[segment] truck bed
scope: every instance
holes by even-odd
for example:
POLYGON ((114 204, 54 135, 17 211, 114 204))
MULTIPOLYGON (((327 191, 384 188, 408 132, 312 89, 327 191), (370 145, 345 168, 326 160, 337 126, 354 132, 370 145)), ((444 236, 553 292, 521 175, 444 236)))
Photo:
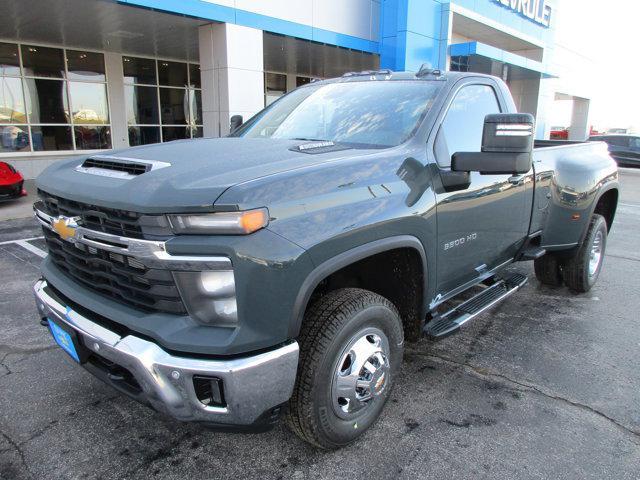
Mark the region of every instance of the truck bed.
POLYGON ((560 250, 570 248, 578 244, 584 232, 595 204, 596 196, 604 185, 617 181, 617 168, 609 155, 607 145, 603 142, 551 140, 536 140, 534 144, 533 165, 535 172, 535 181, 530 232, 543 231, 541 245, 550 250, 560 250))
POLYGON ((584 141, 570 140, 534 140, 534 149, 565 146, 588 143, 589 142, 584 141))

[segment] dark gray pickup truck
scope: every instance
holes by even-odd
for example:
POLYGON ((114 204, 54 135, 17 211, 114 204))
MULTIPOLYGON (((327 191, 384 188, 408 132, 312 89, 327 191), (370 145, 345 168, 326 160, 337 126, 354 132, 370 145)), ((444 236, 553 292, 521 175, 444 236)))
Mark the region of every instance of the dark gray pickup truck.
POLYGON ((295 434, 321 448, 338 448, 354 440, 375 422, 389 396, 402 362, 404 343, 422 337, 441 339, 520 288, 528 279, 507 267, 514 262, 533 260, 539 282, 586 293, 598 278, 618 199, 618 172, 603 143, 533 142, 533 116, 517 113, 506 84, 496 78, 469 73, 446 73, 423 69, 419 73, 365 72, 303 86, 264 109, 226 138, 169 142, 56 163, 37 179, 40 201, 35 204, 35 216, 42 224, 49 251, 35 293, 39 315, 60 346, 82 366, 118 390, 177 419, 233 429, 270 427, 283 414, 295 434))

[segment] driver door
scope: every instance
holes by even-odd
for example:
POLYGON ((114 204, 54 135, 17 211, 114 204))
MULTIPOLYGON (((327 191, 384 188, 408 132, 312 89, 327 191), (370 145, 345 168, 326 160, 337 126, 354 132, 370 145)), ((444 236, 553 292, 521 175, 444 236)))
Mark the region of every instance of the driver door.
MULTIPOLYGON (((482 274, 513 258, 528 230, 529 213, 525 211, 526 198, 525 189, 525 175, 519 177, 499 174, 484 175, 471 171, 469 188, 449 193, 442 188, 436 188, 438 243, 437 265, 438 293, 444 295, 461 286, 474 281, 482 274)), ((499 113, 504 110, 494 84, 488 79, 487 83, 468 83, 459 88, 451 99, 435 139, 434 152, 438 167, 442 171, 450 170, 452 155, 457 152, 480 152, 485 115, 499 113)))

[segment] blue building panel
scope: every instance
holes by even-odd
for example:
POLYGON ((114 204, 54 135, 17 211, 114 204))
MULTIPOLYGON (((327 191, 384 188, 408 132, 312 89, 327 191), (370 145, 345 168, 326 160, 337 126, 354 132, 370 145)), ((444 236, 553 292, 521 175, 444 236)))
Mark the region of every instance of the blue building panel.
POLYGON ((441 25, 440 18, 442 10, 442 3, 435 0, 409 0, 405 3, 407 7, 406 26, 405 30, 432 38, 441 39, 441 25))
POLYGON ((442 15, 447 2, 436 0, 383 0, 382 9, 382 36, 380 50, 380 61, 381 67, 396 70, 406 70, 415 71, 419 69, 422 64, 428 63, 434 68, 445 68, 446 49, 441 48, 441 40, 446 38, 446 31, 443 35, 442 15))
POLYGON ((236 23, 235 16, 235 9, 230 7, 207 2, 203 2, 199 0, 117 0, 120 4, 137 6, 165 12, 218 21, 228 23, 236 23))
POLYGON ((398 26, 398 19, 399 15, 398 8, 398 0, 382 0, 380 13, 381 19, 381 24, 380 35, 381 39, 385 37, 395 37, 400 29, 398 26))
POLYGON ((406 31, 399 34, 397 43, 405 45, 403 70, 414 71, 418 71, 423 64, 427 64, 434 68, 441 68, 440 55, 440 40, 429 37, 412 32, 406 31))
POLYGON ((313 28, 313 36, 312 40, 322 43, 373 53, 379 53, 379 42, 375 42, 368 40, 322 29, 317 28, 313 28))
MULTIPOLYGON (((404 67, 411 70, 423 62, 430 63, 435 67, 445 68, 447 49, 452 39, 447 38, 449 33, 450 17, 454 11, 464 15, 465 9, 470 17, 482 23, 486 22, 493 27, 503 28, 526 40, 533 39, 545 49, 553 44, 554 36, 553 21, 549 27, 540 24, 520 12, 513 10, 510 5, 506 6, 499 0, 383 0, 386 7, 382 11, 383 36, 380 50, 381 58, 381 65, 404 67), (426 37, 444 41, 439 47, 424 38, 402 33, 406 31, 426 37), (385 37, 392 38, 396 48, 387 48, 388 41, 385 37), (388 58, 395 52, 397 58, 388 58), (385 18, 393 14, 394 18, 385 18), (400 42, 407 42, 403 47, 400 42)), ((548 54, 543 63, 531 61, 518 55, 505 52, 498 55, 506 62, 521 66, 528 64, 536 71, 544 71, 548 69, 548 54)), ((555 1, 546 0, 553 10, 555 1)))
POLYGON ((540 73, 547 77, 553 76, 551 72, 547 71, 543 63, 488 45, 478 42, 467 42, 469 43, 456 44, 449 46, 449 52, 451 56, 469 56, 476 55, 527 69, 536 72, 540 73))
POLYGON ((312 40, 337 46, 359 50, 371 53, 379 53, 380 49, 379 42, 311 26, 270 16, 199 0, 118 0, 118 3, 140 7, 215 21, 241 25, 266 31, 308 40, 312 40))
MULTIPOLYGON (((506 6, 498 0, 380 0, 380 21, 379 38, 362 38, 282 19, 201 0, 118 0, 118 3, 222 22, 237 24, 303 39, 379 54, 381 67, 397 70, 416 70, 425 62, 436 68, 445 68, 449 44, 448 31, 452 12, 462 7, 475 15, 522 34, 526 38, 535 38, 546 46, 553 44, 554 29, 539 24, 506 6)), ((510 63, 520 65, 524 60, 517 55, 508 55, 504 52, 499 55, 510 63)), ((539 67, 535 64, 536 70, 544 70, 546 66, 539 67)), ((554 8, 556 4, 551 0, 547 0, 554 8)), ((468 47, 455 47, 459 49, 468 47)))
POLYGON ((235 10, 235 16, 234 23, 241 25, 271 32, 279 33, 307 40, 313 40, 313 27, 308 25, 301 24, 242 10, 235 10))

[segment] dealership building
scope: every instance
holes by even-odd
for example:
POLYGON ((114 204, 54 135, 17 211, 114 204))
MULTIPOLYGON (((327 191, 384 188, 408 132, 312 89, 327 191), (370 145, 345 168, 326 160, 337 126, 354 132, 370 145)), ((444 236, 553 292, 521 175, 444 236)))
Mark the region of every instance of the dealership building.
POLYGON ((555 44, 556 16, 563 2, 550 0, 80 0, 4 0, 1 5, 3 19, 0 23, 0 160, 10 161, 30 179, 52 162, 68 156, 187 138, 227 135, 231 116, 240 114, 245 120, 288 91, 317 79, 339 76, 347 72, 384 69, 417 71, 425 62, 436 69, 488 73, 500 77, 509 85, 519 111, 536 115, 538 139, 548 137, 551 126, 548 114, 556 101, 573 101, 570 138, 583 139, 588 130, 589 94, 563 80, 562 72, 568 63, 556 60, 560 50, 571 51, 555 44))

